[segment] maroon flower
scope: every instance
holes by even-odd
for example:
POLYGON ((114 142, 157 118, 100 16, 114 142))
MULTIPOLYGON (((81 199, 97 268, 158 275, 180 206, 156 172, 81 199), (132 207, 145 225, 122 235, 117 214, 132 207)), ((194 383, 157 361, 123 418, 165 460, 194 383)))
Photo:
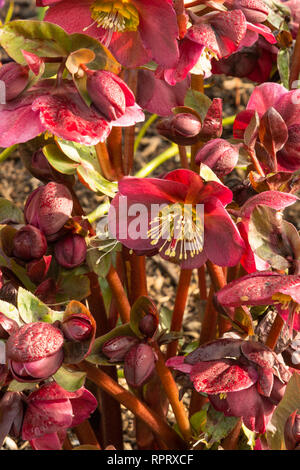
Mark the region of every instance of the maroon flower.
POLYGON ((209 259, 221 266, 233 266, 239 261, 244 249, 244 244, 235 226, 224 207, 232 201, 232 193, 228 188, 216 182, 206 182, 197 174, 189 170, 176 170, 169 173, 160 179, 156 178, 141 179, 128 177, 122 179, 119 183, 119 192, 112 202, 109 212, 109 225, 111 233, 126 246, 131 249, 151 255, 155 252, 160 254, 164 258, 181 264, 183 268, 199 267, 209 259), (139 206, 140 214, 138 220, 131 215, 136 209, 135 203, 139 206), (204 228, 199 216, 197 208, 204 209, 204 228), (188 217, 188 223, 184 222, 184 216, 188 217), (138 230, 136 223, 141 224, 138 230))
POLYGON ((237 280, 230 283, 220 290, 216 295, 217 301, 225 307, 237 307, 243 305, 249 305, 253 306, 260 305, 276 305, 279 312, 283 318, 295 329, 299 331, 300 329, 299 307, 300 303, 300 275, 285 275, 273 272, 265 271, 250 274, 242 277, 237 280))
POLYGON ((121 0, 117 2, 110 0, 37 0, 37 6, 50 6, 46 15, 45 20, 59 25, 69 33, 85 33, 96 38, 109 48, 118 61, 126 67, 136 67, 153 60, 159 64, 169 67, 174 66, 178 58, 178 52, 177 41, 178 31, 176 15, 171 0, 121 0))
POLYGON ((203 163, 210 167, 218 176, 223 176, 229 173, 233 170, 237 163, 239 155, 239 145, 233 145, 223 139, 214 139, 209 142, 203 147, 200 149, 196 155, 195 160, 197 164, 203 163))
POLYGON ((278 359, 275 353, 264 345, 253 341, 246 341, 226 338, 217 340, 204 344, 185 357, 181 356, 169 359, 166 364, 170 367, 188 374, 197 392, 207 393, 211 403, 218 411, 222 411, 227 416, 242 417, 244 424, 252 431, 264 433, 274 410, 284 394, 285 387, 291 376, 290 372, 278 359))
POLYGON ((62 348, 64 339, 61 331, 50 324, 42 322, 27 323, 10 335, 6 345, 8 362, 10 370, 15 379, 21 382, 37 382, 45 379, 54 374, 59 368, 63 361, 63 352, 62 348))
POLYGON ((125 356, 124 361, 124 375, 127 382, 130 386, 135 387, 139 387, 143 385, 148 381, 149 381, 155 369, 156 356, 151 346, 142 342, 138 344, 133 346, 132 346, 125 356))
POLYGON ((22 438, 29 441, 34 450, 60 450, 66 435, 67 429, 76 426, 88 418, 93 413, 97 406, 97 400, 88 390, 83 387, 75 392, 68 392, 54 382, 41 386, 37 391, 32 392, 27 399, 28 406, 24 418, 22 430, 22 438))

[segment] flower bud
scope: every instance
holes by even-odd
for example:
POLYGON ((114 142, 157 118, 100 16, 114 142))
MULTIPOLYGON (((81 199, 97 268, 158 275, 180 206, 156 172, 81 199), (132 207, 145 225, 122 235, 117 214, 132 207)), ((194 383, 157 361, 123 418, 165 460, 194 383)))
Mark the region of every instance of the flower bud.
POLYGON ((181 113, 173 116, 169 118, 163 119, 156 126, 159 133, 163 136, 176 143, 180 145, 191 145, 195 144, 198 140, 198 135, 201 130, 201 123, 199 119, 194 115, 189 113, 181 113))
POLYGON ((294 411, 289 417, 287 420, 285 425, 284 432, 285 443, 287 450, 300 450, 300 414, 297 413, 297 411, 294 411))
POLYGON ((27 261, 34 259, 40 258, 46 253, 47 249, 47 242, 45 237, 43 233, 37 228, 32 225, 26 225, 19 230, 16 234, 13 240, 13 255, 18 258, 27 261))
POLYGON ((133 387, 139 387, 145 384, 151 377, 154 371, 155 367, 156 358, 152 349, 148 344, 143 343, 139 343, 131 348, 126 355, 124 361, 124 372, 125 378, 128 384, 133 387))
POLYGON ((105 342, 102 347, 102 352, 113 362, 123 361, 125 356, 132 346, 136 345, 138 342, 138 338, 131 336, 119 336, 111 339, 105 342))
POLYGON ((48 237, 57 233, 64 225, 71 215, 73 207, 73 200, 70 192, 66 186, 53 182, 51 182, 46 185, 38 188, 28 197, 25 207, 25 216, 27 223, 31 224, 38 228, 48 237))
POLYGON ((12 282, 9 281, 3 285, 0 290, 0 300, 2 300, 14 305, 17 306, 17 299, 18 291, 16 287, 12 282))
POLYGON ((59 329, 48 323, 42 322, 35 322, 33 323, 25 324, 9 337, 6 344, 9 367, 13 376, 17 381, 24 382, 34 382, 44 380, 55 373, 59 368, 63 361, 63 344, 64 340, 63 335, 59 329))
POLYGON ((46 279, 40 283, 34 293, 41 301, 49 305, 50 304, 54 304, 56 301, 56 296, 58 289, 57 285, 54 279, 50 278, 46 279))
POLYGON ((258 0, 225 0, 224 5, 228 8, 241 10, 244 14, 247 20, 248 21, 254 23, 260 23, 264 22, 267 18, 269 14, 269 10, 267 6, 264 1, 258 0))
POLYGON ((155 333, 157 329, 158 324, 158 320, 157 317, 151 314, 147 314, 140 320, 139 324, 139 328, 140 332, 148 338, 152 338, 155 333))
POLYGON ((0 404, 0 413, 1 417, 0 426, 0 445, 2 446, 5 437, 8 433, 14 437, 19 437, 21 429, 23 418, 23 405, 21 395, 19 392, 6 391, 1 399, 0 404))
POLYGON ((52 256, 50 255, 48 256, 44 256, 38 260, 31 261, 31 262, 27 264, 26 268, 28 276, 32 282, 38 284, 45 279, 46 276, 50 267, 52 256))
POLYGON ((6 98, 5 96, 6 102, 10 101, 14 99, 24 90, 28 83, 28 72, 27 68, 16 63, 11 62, 0 67, 0 80, 4 82, 5 84, 6 98))
POLYGON ((93 332, 93 328, 90 320, 87 316, 81 315, 72 315, 65 320, 62 325, 62 330, 65 337, 71 341, 85 341, 91 336, 93 332))
POLYGON ((101 70, 87 74, 87 90, 94 106, 100 114, 110 121, 115 120, 125 115, 126 107, 134 105, 134 95, 123 80, 122 80, 116 75, 110 72, 101 70))
POLYGON ((225 140, 221 139, 216 139, 209 142, 196 154, 196 158, 195 160, 197 164, 203 163, 210 167, 218 176, 222 176, 226 175, 232 171, 237 163, 239 154, 238 146, 232 145, 225 140))
POLYGON ((45 156, 42 149, 39 149, 32 155, 30 163, 28 163, 28 168, 32 175, 38 179, 43 182, 47 182, 54 181, 58 183, 65 183, 69 182, 71 185, 74 181, 74 175, 66 175, 59 172, 52 167, 45 156))
POLYGON ((59 264, 65 268, 70 269, 78 266, 83 263, 86 257, 87 248, 84 238, 78 235, 74 234, 69 234, 63 238, 58 241, 55 245, 54 251, 55 257, 59 264))

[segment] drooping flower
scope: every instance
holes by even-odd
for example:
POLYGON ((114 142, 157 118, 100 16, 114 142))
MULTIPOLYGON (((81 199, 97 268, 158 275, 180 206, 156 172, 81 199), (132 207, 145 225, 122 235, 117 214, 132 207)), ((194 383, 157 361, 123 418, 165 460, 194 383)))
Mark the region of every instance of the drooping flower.
POLYGON ((198 164, 203 163, 210 167, 218 176, 223 176, 231 172, 234 168, 237 163, 239 154, 239 146, 230 144, 230 143, 223 139, 214 139, 209 142, 196 153, 195 162, 198 164))
POLYGON ((237 307, 243 305, 248 305, 252 306, 261 305, 276 305, 276 309, 287 323, 291 327, 298 331, 300 330, 300 274, 290 275, 286 275, 268 271, 263 271, 246 275, 230 283, 219 291, 216 295, 217 301, 225 307, 237 307))
POLYGON ((59 25, 69 33, 84 33, 94 37, 108 47, 119 62, 126 67, 136 67, 147 63, 152 60, 166 67, 174 66, 178 58, 178 48, 177 43, 178 29, 176 15, 170 0, 58 0, 37 0, 37 6, 49 6, 45 20, 59 25))
POLYGON ((206 393, 213 407, 222 412, 227 416, 242 417, 244 424, 252 431, 264 433, 274 410, 284 394, 285 387, 291 376, 289 371, 272 350, 261 343, 228 338, 223 338, 204 344, 186 356, 177 356, 166 361, 167 366, 188 374, 196 391, 206 393))
POLYGON ((22 430, 22 439, 29 440, 33 450, 60 450, 66 435, 67 429, 76 426, 88 418, 93 413, 97 406, 97 401, 90 391, 83 387, 74 392, 68 392, 54 382, 52 382, 41 387, 30 394, 27 400, 28 406, 25 413, 22 430))
POLYGON ((159 253, 163 258, 180 264, 184 268, 200 267, 208 259, 221 266, 233 266, 239 261, 244 249, 244 244, 235 225, 226 211, 224 207, 232 201, 232 193, 228 188, 219 183, 211 181, 206 182, 197 174, 189 170, 181 170, 171 171, 162 178, 150 178, 142 180, 138 178, 128 177, 122 179, 119 183, 119 192, 112 201, 108 219, 110 231, 116 238, 129 248, 147 254, 159 253), (203 221, 200 213, 203 209, 203 221), (139 217, 135 217, 139 213, 139 217))
POLYGON ((38 382, 47 378, 55 373, 59 368, 63 361, 63 336, 59 329, 50 324, 42 322, 27 323, 9 336, 6 346, 9 368, 15 379, 21 382, 38 382))
POLYGON ((138 105, 126 106, 122 121, 108 121, 94 108, 88 107, 78 92, 73 82, 69 80, 63 80, 60 86, 56 86, 56 79, 46 79, 39 82, 27 91, 4 104, 0 105, 0 146, 5 147, 30 140, 46 130, 60 138, 88 145, 94 145, 99 142, 103 142, 108 136, 113 125, 131 125, 145 118, 138 105))
POLYGON ((261 119, 261 127, 264 120, 267 124, 270 119, 278 132, 273 138, 274 147, 278 149, 276 153, 277 161, 279 170, 292 172, 300 169, 300 115, 299 111, 300 107, 299 92, 298 90, 289 91, 281 85, 276 83, 264 83, 255 88, 248 102, 246 110, 238 114, 234 124, 234 136, 237 138, 242 138, 245 130, 249 124, 256 111, 261 119))

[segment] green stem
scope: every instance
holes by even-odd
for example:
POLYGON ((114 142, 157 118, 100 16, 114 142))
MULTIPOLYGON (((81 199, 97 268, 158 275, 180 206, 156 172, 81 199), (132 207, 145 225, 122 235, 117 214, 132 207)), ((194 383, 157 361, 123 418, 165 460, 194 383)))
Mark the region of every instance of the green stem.
POLYGON ((13 14, 14 8, 14 0, 11 0, 9 4, 9 7, 6 15, 4 24, 10 23, 9 22, 11 19, 13 14))
POLYGON ((18 146, 19 145, 15 144, 11 146, 10 146, 0 153, 0 162, 2 162, 6 160, 10 155, 18 146))
POLYGON ((148 129, 151 125, 158 117, 157 113, 150 116, 150 117, 144 124, 141 128, 135 140, 134 147, 134 153, 137 150, 142 139, 146 133, 148 129))

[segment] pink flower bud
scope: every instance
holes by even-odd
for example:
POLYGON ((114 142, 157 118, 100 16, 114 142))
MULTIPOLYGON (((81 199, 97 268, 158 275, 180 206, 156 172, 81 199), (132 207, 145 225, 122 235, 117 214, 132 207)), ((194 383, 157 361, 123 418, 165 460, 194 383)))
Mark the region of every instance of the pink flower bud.
POLYGON ((84 238, 78 235, 74 234, 69 234, 57 242, 54 249, 55 257, 59 264, 65 268, 70 269, 78 266, 83 263, 86 257, 87 248, 84 238))
POLYGON ((0 67, 0 80, 5 83, 6 97, 6 101, 10 101, 14 99, 24 90, 27 85, 28 81, 28 72, 27 68, 16 63, 11 62, 0 67))
POLYGON ((299 450, 300 448, 300 414, 297 413, 297 411, 294 411, 289 417, 287 420, 285 425, 284 432, 285 443, 287 450, 299 450))
POLYGON ((93 331, 93 327, 90 320, 87 316, 81 315, 72 315, 65 320, 62 325, 62 330, 65 337, 71 341, 84 341, 88 339, 92 335, 93 331))
POLYGON ((136 345, 138 342, 138 338, 131 336, 119 336, 111 339, 105 342, 102 347, 102 352, 113 362, 123 361, 125 356, 132 346, 136 345))
POLYGON ((70 192, 66 186, 53 182, 51 182, 46 185, 38 188, 28 197, 25 207, 25 216, 27 223, 31 224, 38 228, 47 236, 56 234, 64 225, 71 215, 73 207, 73 200, 70 192))
POLYGON ((264 1, 258 0, 226 0, 224 4, 227 7, 233 9, 238 9, 242 11, 246 17, 247 21, 254 23, 260 23, 264 22, 267 18, 269 14, 269 10, 267 6, 264 1))
POLYGON ((195 144, 198 140, 198 135, 201 130, 201 122, 195 115, 187 113, 182 113, 174 115, 170 118, 162 119, 156 126, 159 133, 163 136, 176 143, 180 145, 191 145, 195 144))
POLYGON ((68 182, 72 183, 74 179, 74 175, 66 175, 59 172, 52 167, 45 156, 41 148, 34 153, 28 166, 29 171, 38 179, 43 182, 56 181, 54 182, 61 183, 68 182))
POLYGON ((128 352, 125 357, 124 364, 124 374, 127 382, 130 386, 135 387, 139 387, 145 384, 151 377, 154 371, 155 367, 156 358, 152 349, 148 344, 143 343, 139 343, 131 348, 128 352))
POLYGON ((223 176, 231 172, 234 168, 237 163, 239 154, 238 146, 232 145, 225 140, 221 139, 216 139, 209 142, 197 153, 196 158, 196 163, 198 164, 203 163, 210 167, 218 176, 223 176))
POLYGON ((59 368, 63 361, 63 350, 62 348, 64 340, 63 335, 59 329, 48 323, 42 322, 36 322, 25 324, 9 337, 6 344, 7 350, 7 357, 9 361, 9 367, 14 378, 21 382, 34 382, 44 380, 55 373, 59 368))
POLYGON ((46 253, 47 249, 47 242, 45 237, 43 233, 37 228, 32 225, 26 225, 18 231, 13 240, 13 255, 18 258, 27 261, 34 259, 40 258, 46 253))
POLYGON ((38 284, 45 279, 46 276, 50 267, 52 256, 50 255, 48 256, 43 256, 41 259, 32 261, 28 263, 26 267, 28 276, 34 283, 38 284))
POLYGON ((134 103, 134 95, 123 80, 122 80, 116 75, 107 71, 102 70, 87 74, 87 90, 97 111, 107 119, 111 121, 119 118, 125 114, 127 106, 132 106, 134 103))
POLYGON ((156 331, 158 326, 158 318, 155 316, 151 314, 147 314, 140 320, 139 324, 139 328, 140 332, 148 338, 152 338, 156 331))

